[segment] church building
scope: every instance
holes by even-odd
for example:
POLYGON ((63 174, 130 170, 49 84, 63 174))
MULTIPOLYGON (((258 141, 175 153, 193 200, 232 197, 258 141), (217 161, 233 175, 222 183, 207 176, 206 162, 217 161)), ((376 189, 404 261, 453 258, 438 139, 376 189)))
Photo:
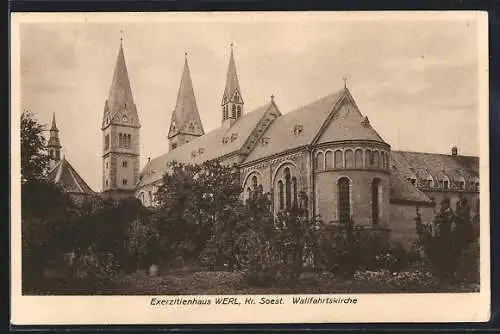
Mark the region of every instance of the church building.
POLYGON ((209 132, 205 132, 196 101, 187 56, 184 62, 176 103, 173 109, 169 127, 164 128, 169 149, 165 154, 149 159, 143 169, 139 171, 139 131, 141 127, 137 108, 133 98, 122 43, 120 45, 109 96, 105 102, 102 126, 102 178, 104 194, 136 196, 146 206, 155 206, 155 195, 169 162, 175 161, 188 164, 195 164, 218 158, 222 163, 239 168, 244 197, 259 184, 272 199, 272 208, 276 213, 305 197, 310 214, 319 215, 324 221, 334 224, 351 217, 355 223, 374 229, 390 231, 391 237, 410 245, 415 234, 414 219, 418 209, 424 221, 432 219, 442 199, 448 197, 454 206, 460 198, 466 198, 473 211, 479 208, 479 157, 461 156, 455 146, 450 154, 393 151, 390 144, 373 128, 368 118, 363 115, 347 86, 317 100, 309 102, 294 110, 280 110, 278 99, 272 96, 260 106, 247 106, 244 102, 244 93, 240 87, 233 48, 231 44, 225 87, 221 87, 220 105, 220 110, 214 112, 213 117, 219 117, 221 126, 209 132))

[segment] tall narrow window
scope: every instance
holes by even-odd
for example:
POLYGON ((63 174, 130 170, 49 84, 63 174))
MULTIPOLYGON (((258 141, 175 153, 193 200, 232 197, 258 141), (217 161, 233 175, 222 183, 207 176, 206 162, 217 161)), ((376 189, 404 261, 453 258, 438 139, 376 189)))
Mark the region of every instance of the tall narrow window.
POLYGON ((237 117, 239 118, 241 115, 241 107, 239 104, 237 107, 237 117))
POLYGON ((372 168, 378 168, 380 156, 379 157, 379 153, 378 151, 374 151, 373 153, 372 164, 372 168))
POLYGON ((254 190, 257 189, 258 183, 257 177, 254 175, 252 178, 252 186, 254 190))
POLYGON ((232 111, 232 118, 236 118, 236 107, 233 103, 231 110, 232 108, 231 113, 232 111))
POLYGON ((126 168, 127 166, 128 168, 128 161, 122 161, 122 167, 126 168))
POLYGON ((297 185, 297 181, 296 177, 292 177, 292 187, 293 197, 293 201, 292 205, 294 206, 298 205, 297 185))
POLYGON ((122 135, 122 133, 119 133, 119 137, 118 146, 121 148, 123 144, 122 135))
POLYGON ((372 185, 372 223, 375 227, 379 225, 380 213, 380 198, 379 193, 380 183, 380 179, 377 178, 373 180, 372 185))
POLYGON ((331 151, 327 151, 325 155, 325 169, 327 169, 328 170, 333 168, 333 152, 331 151))
POLYGON ((345 168, 353 168, 354 166, 354 162, 353 151, 349 149, 345 151, 345 168))
POLYGON ((379 169, 384 169, 386 156, 385 152, 381 152, 381 154, 378 166, 379 169))
POLYGON ((109 144, 109 135, 106 135, 105 138, 105 150, 108 150, 110 145, 109 144))
POLYGON ((282 210, 284 209, 284 189, 283 182, 280 180, 278 183, 278 189, 279 205, 279 209, 282 210))
POLYGON ((348 222, 350 219, 350 182, 348 178, 343 177, 338 180, 338 199, 339 221, 342 223, 348 222))
POLYGON ((343 155, 341 150, 336 150, 334 156, 334 162, 335 168, 342 168, 343 166, 342 155, 343 155))
POLYGON ((122 182, 123 185, 127 185, 128 183, 128 181, 125 177, 122 181, 122 182))
POLYGON ((285 189, 286 201, 285 205, 288 210, 291 206, 291 181, 290 170, 289 168, 285 168, 284 170, 285 182, 285 189))
POLYGON ((361 149, 357 149, 355 152, 355 168, 363 168, 363 153, 361 149))
POLYGON ((365 168, 371 168, 372 166, 372 161, 373 163, 372 156, 372 152, 370 150, 366 150, 365 153, 365 168))
POLYGON ((316 156, 316 170, 319 171, 323 171, 324 169, 324 154, 321 152, 319 152, 316 156))

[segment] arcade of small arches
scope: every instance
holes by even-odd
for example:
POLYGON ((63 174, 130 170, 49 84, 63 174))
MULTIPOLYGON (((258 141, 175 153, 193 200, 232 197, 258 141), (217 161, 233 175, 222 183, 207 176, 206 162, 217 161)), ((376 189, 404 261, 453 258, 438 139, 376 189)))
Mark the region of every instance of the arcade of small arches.
POLYGON ((329 149, 316 151, 315 160, 315 171, 319 172, 327 170, 348 168, 349 169, 373 169, 388 170, 389 166, 389 156, 388 152, 382 150, 378 150, 355 148, 347 148, 339 149, 341 148, 333 150, 329 149))

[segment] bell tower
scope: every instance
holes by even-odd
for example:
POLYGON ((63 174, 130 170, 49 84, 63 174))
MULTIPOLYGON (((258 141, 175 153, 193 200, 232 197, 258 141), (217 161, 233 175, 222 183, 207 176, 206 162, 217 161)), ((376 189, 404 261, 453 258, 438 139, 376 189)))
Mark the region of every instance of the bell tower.
POLYGON ((221 103, 222 115, 222 123, 228 127, 230 127, 243 113, 243 107, 244 103, 242 98, 234 59, 233 48, 233 43, 231 43, 230 57, 229 62, 225 87, 221 103))
POLYGON ((119 49, 108 98, 105 102, 103 118, 101 130, 102 130, 103 146, 102 150, 103 164, 102 188, 104 193, 114 196, 133 196, 135 186, 138 181, 140 152, 139 145, 139 131, 141 127, 135 103, 133 97, 124 55, 123 44, 123 40, 121 37, 119 49))
POLYGON ((170 127, 168 132, 169 150, 172 150, 197 137, 204 135, 204 130, 198 110, 192 82, 187 57, 187 53, 185 53, 185 60, 179 89, 176 104, 171 117, 170 127))

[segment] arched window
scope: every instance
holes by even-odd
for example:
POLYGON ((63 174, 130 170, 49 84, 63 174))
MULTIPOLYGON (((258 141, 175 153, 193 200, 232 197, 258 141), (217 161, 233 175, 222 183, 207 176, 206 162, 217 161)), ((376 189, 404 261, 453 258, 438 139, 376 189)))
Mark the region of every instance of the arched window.
POLYGON ((257 189, 258 183, 257 177, 255 175, 253 176, 252 177, 252 186, 254 190, 257 189))
POLYGON ((323 171, 324 169, 324 154, 321 152, 319 152, 316 156, 316 170, 319 171, 323 171))
POLYGON ((350 182, 348 178, 343 177, 338 180, 338 199, 339 221, 342 223, 348 222, 350 219, 350 182))
POLYGON ((357 149, 355 152, 355 168, 363 168, 363 153, 361 149, 357 149))
POLYGON ((377 178, 372 181, 372 223, 375 227, 379 225, 380 213, 380 201, 381 197, 379 191, 380 193, 380 179, 377 178))
POLYGON ((379 162, 380 156, 379 158, 379 153, 378 151, 374 151, 373 154, 373 159, 372 168, 378 168, 379 162))
POLYGON ((239 104, 237 107, 237 117, 239 118, 241 115, 241 107, 239 104))
POLYGON ((278 183, 278 189, 279 205, 279 209, 282 210, 284 209, 284 189, 283 182, 280 180, 278 183))
POLYGON ((345 168, 353 168, 354 166, 354 162, 353 151, 349 149, 345 151, 345 168))
POLYGON ((298 201, 297 186, 297 181, 296 177, 292 177, 292 186, 293 202, 292 201, 293 206, 294 206, 298 205, 298 201))
POLYGON ((331 151, 327 151, 325 155, 325 169, 332 169, 333 167, 333 152, 331 151))
POLYGON ((232 111, 231 109, 232 114, 232 118, 236 118, 236 107, 233 103, 232 107, 232 111))
POLYGON ((285 188, 286 202, 285 204, 287 209, 291 207, 291 181, 290 170, 288 167, 284 169, 285 184, 285 188))
POLYGON ((334 156, 334 164, 335 168, 342 168, 343 166, 342 155, 343 155, 341 150, 336 150, 334 156))
POLYGON ((370 168, 372 167, 373 159, 372 152, 370 150, 366 150, 365 153, 365 168, 370 168))

